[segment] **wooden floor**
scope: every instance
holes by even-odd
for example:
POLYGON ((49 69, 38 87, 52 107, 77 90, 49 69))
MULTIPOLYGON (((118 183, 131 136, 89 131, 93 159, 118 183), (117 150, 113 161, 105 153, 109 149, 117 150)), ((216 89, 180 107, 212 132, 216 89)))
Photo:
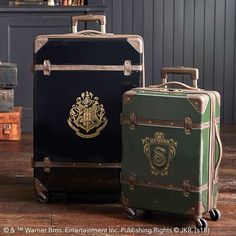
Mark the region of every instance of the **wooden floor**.
MULTIPOLYGON (((186 226, 195 226, 192 222, 187 219, 171 216, 157 214, 144 218, 133 221, 128 220, 123 214, 119 204, 100 205, 96 204, 85 204, 70 202, 59 201, 48 204, 43 204, 39 203, 34 195, 31 164, 32 150, 32 135, 25 134, 20 142, 0 142, 0 235, 5 235, 12 233, 11 235, 31 235, 25 231, 35 229, 38 233, 31 234, 34 235, 47 235, 46 232, 55 235, 80 235, 85 232, 89 235, 146 235, 151 232, 157 231, 156 235, 160 235, 160 231, 169 232, 179 230, 186 226), (136 226, 136 233, 133 231, 136 226), (117 233, 111 233, 112 230, 117 233)), ((222 130, 222 138, 224 149, 224 155, 220 171, 220 190, 218 206, 222 214, 222 220, 218 222, 212 222, 207 214, 205 218, 208 219, 210 235, 236 235, 236 153, 236 126, 224 126, 222 130)), ((181 234, 177 235, 188 235, 191 233, 181 234)), ((166 233, 163 235, 171 235, 171 233, 166 233)), ((191 234, 195 234, 192 229, 191 234)))

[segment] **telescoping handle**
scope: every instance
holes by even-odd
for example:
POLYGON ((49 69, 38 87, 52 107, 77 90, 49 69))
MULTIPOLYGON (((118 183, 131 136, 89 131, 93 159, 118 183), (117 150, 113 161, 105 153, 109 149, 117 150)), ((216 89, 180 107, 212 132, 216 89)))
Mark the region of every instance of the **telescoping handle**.
POLYGON ((193 86, 194 88, 198 88, 197 81, 199 78, 199 70, 196 68, 186 67, 179 66, 175 67, 165 67, 161 69, 161 73, 162 83, 164 84, 168 82, 168 74, 190 74, 193 81, 193 86))
POLYGON ((93 21, 99 22, 101 27, 101 31, 102 33, 106 33, 106 17, 103 15, 91 15, 92 14, 88 15, 74 16, 72 18, 72 33, 77 33, 77 29, 79 21, 80 22, 95 22, 93 21))

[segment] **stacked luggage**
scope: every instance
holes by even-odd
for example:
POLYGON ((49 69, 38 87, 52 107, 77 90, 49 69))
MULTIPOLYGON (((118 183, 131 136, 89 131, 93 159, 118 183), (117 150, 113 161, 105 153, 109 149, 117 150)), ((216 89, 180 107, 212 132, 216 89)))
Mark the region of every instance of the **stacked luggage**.
POLYGON ((14 107, 14 88, 16 87, 17 83, 17 68, 16 64, 10 63, 4 63, 0 62, 0 140, 20 140, 21 136, 21 118, 22 108, 20 107, 14 107))
POLYGON ((219 220, 220 212, 216 208, 218 189, 218 171, 222 156, 222 146, 219 135, 220 117, 220 96, 217 92, 200 90, 197 86, 199 74, 198 69, 181 67, 171 68, 163 68, 162 73, 163 83, 156 86, 144 87, 144 58, 143 41, 141 37, 136 35, 117 35, 105 33, 105 17, 86 15, 72 18, 73 34, 37 36, 34 46, 34 67, 35 71, 34 86, 34 157, 33 162, 35 182, 35 190, 41 202, 48 202, 51 193, 91 193, 95 199, 98 193, 108 194, 114 192, 119 195, 121 190, 123 207, 129 218, 134 219, 143 211, 150 210, 177 214, 192 217, 198 228, 207 228, 207 222, 202 216, 208 212, 213 220, 219 220), (191 74, 193 82, 193 87, 179 82, 168 82, 168 73, 191 74), (101 25, 101 32, 88 30, 76 33, 77 24, 82 21, 99 21, 101 25), (177 85, 181 88, 172 88, 177 85))

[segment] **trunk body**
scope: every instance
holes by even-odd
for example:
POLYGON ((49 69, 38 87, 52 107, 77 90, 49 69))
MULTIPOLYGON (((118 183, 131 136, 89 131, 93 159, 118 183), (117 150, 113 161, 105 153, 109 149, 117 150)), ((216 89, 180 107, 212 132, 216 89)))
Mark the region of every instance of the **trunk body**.
POLYGON ((188 216, 199 217, 215 207, 218 193, 218 170, 220 146, 220 141, 216 137, 219 131, 220 117, 220 95, 216 92, 198 90, 194 91, 173 89, 146 89, 139 88, 125 93, 123 99, 123 111, 122 115, 123 131, 123 148, 122 171, 121 176, 123 199, 124 205, 130 205, 136 208, 157 211, 179 214, 188 216))
POLYGON ((34 58, 35 70, 34 93, 34 162, 36 185, 36 191, 39 195, 43 192, 75 192, 103 192, 107 193, 112 192, 120 193, 120 189, 119 174, 120 176, 121 150, 122 145, 121 136, 120 116, 122 105, 122 94, 129 89, 142 85, 143 77, 143 40, 138 36, 113 35, 109 34, 93 35, 67 34, 69 35, 55 35, 38 37, 35 42, 35 54, 34 58), (138 44, 137 50, 129 40, 138 44))

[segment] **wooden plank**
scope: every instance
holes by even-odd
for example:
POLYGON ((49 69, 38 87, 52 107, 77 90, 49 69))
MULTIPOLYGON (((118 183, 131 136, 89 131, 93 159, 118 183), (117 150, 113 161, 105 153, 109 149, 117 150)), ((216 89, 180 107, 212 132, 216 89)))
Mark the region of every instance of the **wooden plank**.
MULTIPOLYGON (((193 59, 194 57, 194 13, 194 0, 187 0, 189 1, 185 1, 184 6, 184 66, 191 67, 194 65, 193 59)), ((185 83, 189 83, 189 76, 184 76, 184 81, 185 83)))
POLYGON ((143 26, 144 28, 143 21, 143 9, 144 1, 142 0, 134 0, 133 3, 133 33, 136 34, 143 35, 143 26))
POLYGON ((1 176, 6 176, 25 177, 32 177, 33 175, 33 170, 31 166, 31 159, 32 155, 27 154, 27 156, 19 153, 18 155, 9 155, 8 157, 6 153, 7 159, 4 159, 5 154, 1 160, 0 175, 1 176))
POLYGON ((153 45, 154 43, 153 50, 153 83, 155 84, 160 83, 161 72, 161 68, 163 67, 163 27, 164 7, 164 0, 154 0, 154 8, 153 6, 154 11, 154 15, 153 32, 153 45))
POLYGON ((195 0, 195 5, 194 24, 194 67, 197 67, 199 70, 200 76, 199 83, 199 87, 202 88, 204 83, 204 22, 205 14, 204 9, 205 11, 204 4, 205 0, 197 0, 196 2, 195 0))
POLYGON ((226 1, 225 12, 225 58, 224 64, 225 62, 224 79, 224 103, 223 107, 224 111, 224 119, 223 119, 225 123, 232 123, 233 119, 233 112, 234 104, 233 106, 234 96, 233 85, 235 80, 234 75, 234 63, 235 65, 234 59, 235 41, 235 0, 228 0, 226 1))
POLYGON ((108 9, 105 13, 107 20, 107 25, 106 29, 108 33, 111 33, 113 30, 113 0, 103 0, 105 1, 104 4, 108 9))
POLYGON ((50 213, 40 214, 34 213, 36 214, 31 214, 27 213, 23 214, 14 214, 0 213, 0 225, 1 227, 10 226, 32 226, 36 227, 43 226, 50 226, 51 224, 51 215, 50 213))
POLYGON ((163 35, 164 33, 163 48, 163 65, 166 66, 172 66, 173 64, 173 38, 174 26, 173 24, 174 20, 173 16, 174 10, 174 5, 173 0, 165 0, 164 3, 164 20, 163 24, 164 26, 164 30, 163 35))
MULTIPOLYGON (((236 83, 234 80, 234 87, 233 85, 234 90, 234 94, 233 109, 233 124, 236 124, 236 83)), ((234 54, 234 79, 236 75, 236 49, 235 47, 234 54)), ((236 34, 235 36, 235 42, 236 40, 236 34)))
POLYGON ((203 85, 204 89, 213 90, 214 74, 214 27, 211 27, 214 25, 215 21, 215 0, 207 0, 209 1, 205 1, 205 33, 204 38, 205 36, 204 45, 204 83, 203 85))
POLYGON ((123 33, 126 34, 132 34, 133 26, 133 20, 132 22, 133 16, 133 0, 123 0, 123 27, 122 25, 123 29, 123 33))
MULTIPOLYGON (((184 56, 183 58, 184 52, 184 0, 179 0, 178 2, 174 1, 174 49, 173 47, 174 52, 173 65, 176 66, 183 66, 184 62, 184 56)), ((182 82, 183 80, 183 76, 181 75, 175 75, 174 77, 173 75, 173 80, 180 81, 182 82)))
MULTIPOLYGON (((214 90, 218 91, 221 94, 222 98, 222 104, 224 104, 224 89, 223 91, 224 83, 224 54, 225 40, 224 36, 225 28, 225 0, 216 0, 215 3, 215 26, 214 24, 215 30, 215 41, 214 54, 215 52, 214 61, 214 90)), ((222 115, 224 115, 223 108, 222 110, 222 115)))
POLYGON ((123 1, 119 1, 113 0, 113 5, 112 3, 113 10, 112 8, 113 16, 112 14, 113 20, 112 19, 113 25, 113 33, 121 34, 122 33, 122 29, 123 23, 122 24, 123 18, 122 5, 123 1))
POLYGON ((145 67, 146 85, 152 84, 153 82, 153 12, 154 0, 150 0, 148 1, 144 1, 144 25, 145 25, 144 29, 144 33, 145 51, 145 67))

